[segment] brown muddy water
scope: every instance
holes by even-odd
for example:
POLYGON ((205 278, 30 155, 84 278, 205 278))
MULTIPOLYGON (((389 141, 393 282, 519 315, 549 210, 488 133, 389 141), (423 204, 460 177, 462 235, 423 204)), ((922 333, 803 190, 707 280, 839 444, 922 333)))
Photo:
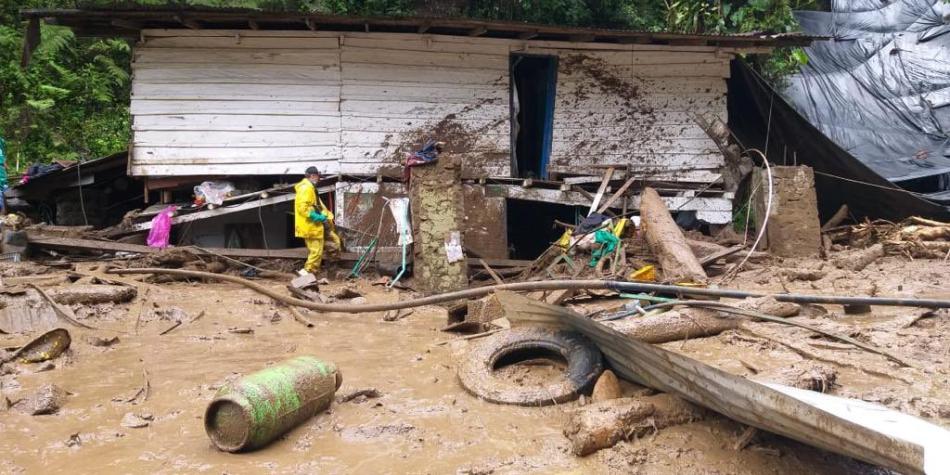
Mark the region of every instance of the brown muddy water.
MULTIPOLYGON (((561 431, 565 414, 579 403, 537 408, 496 405, 477 400, 462 389, 456 379, 455 360, 471 342, 434 345, 457 336, 437 330, 445 323, 445 311, 436 307, 419 308, 410 316, 396 322, 383 322, 381 313, 354 315, 307 313, 316 326, 306 329, 286 311, 252 291, 232 285, 173 283, 153 286, 145 297, 82 320, 102 330, 88 331, 70 327, 74 343, 67 355, 56 360, 53 371, 35 372, 39 365, 16 364, 16 372, 0 377, 3 394, 13 401, 46 383, 54 383, 71 393, 57 415, 31 416, 0 410, 0 473, 474 473, 648 473, 797 474, 884 473, 875 468, 772 435, 760 435, 749 448, 737 452, 731 448, 744 427, 718 416, 661 431, 581 459, 572 455, 561 431), (245 454, 227 454, 214 449, 203 430, 202 413, 218 387, 242 374, 302 353, 335 362, 344 374, 340 394, 359 388, 377 388, 382 397, 337 404, 264 449, 245 454), (127 428, 120 424, 127 412, 154 418, 146 428, 127 428), (119 341, 110 347, 91 346, 86 335, 118 336, 119 341), (128 402, 141 388, 146 374, 150 385, 147 397, 128 402), (173 325, 178 318, 185 322, 164 336, 158 334, 173 325)), ((764 367, 782 366, 803 359, 800 355, 777 345, 734 334, 665 345, 742 375, 745 368, 737 362, 741 357, 764 367)), ((504 370, 530 382, 538 373, 556 376, 559 366, 533 364, 504 370)), ((857 384, 868 375, 854 369, 840 377, 855 393, 882 391, 878 385, 857 384)), ((372 303, 409 297, 363 283, 358 287, 372 303)), ((0 335, 0 346, 11 347, 29 339, 20 335, 0 335)), ((949 397, 931 384, 926 395, 938 405, 949 397)), ((907 400, 908 383, 891 383, 907 400)), ((945 373, 931 372, 929 377, 947 384, 945 373)))

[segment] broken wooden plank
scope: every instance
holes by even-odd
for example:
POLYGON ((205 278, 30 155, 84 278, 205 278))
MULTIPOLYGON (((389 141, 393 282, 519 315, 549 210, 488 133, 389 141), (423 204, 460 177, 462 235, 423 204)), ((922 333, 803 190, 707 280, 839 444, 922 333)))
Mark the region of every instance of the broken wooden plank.
MULTIPOLYGON (((294 200, 295 194, 294 193, 271 196, 257 200, 247 202, 237 205, 204 210, 176 216, 172 218, 172 225, 174 225, 236 213, 261 207, 283 203, 294 200)), ((129 232, 137 232, 150 230, 152 226, 152 221, 135 224, 125 230, 129 232)))
POLYGON ((608 167, 605 173, 602 181, 596 194, 595 195, 589 211, 588 216, 598 209, 601 200, 608 186, 614 172, 614 167, 608 167))
MULTIPOLYGON (((51 237, 28 232, 28 242, 32 245, 50 249, 73 250, 91 252, 124 252, 140 254, 150 254, 159 252, 162 250, 143 245, 87 239, 51 237)), ((299 259, 306 258, 308 251, 304 248, 280 249, 242 249, 208 248, 207 251, 229 257, 283 258, 292 259, 299 259)))
POLYGON ((631 177, 603 204, 598 208, 597 213, 603 213, 618 199, 623 195, 636 180, 636 177, 631 177))

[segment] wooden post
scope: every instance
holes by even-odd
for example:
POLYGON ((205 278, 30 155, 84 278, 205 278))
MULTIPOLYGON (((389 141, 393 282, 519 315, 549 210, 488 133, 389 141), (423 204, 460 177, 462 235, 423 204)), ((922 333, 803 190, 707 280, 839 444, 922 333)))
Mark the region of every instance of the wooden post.
POLYGON ((640 210, 642 228, 649 246, 661 267, 664 281, 676 283, 690 283, 705 284, 708 278, 699 261, 693 253, 682 232, 673 219, 668 209, 654 189, 647 187, 642 191, 640 210))

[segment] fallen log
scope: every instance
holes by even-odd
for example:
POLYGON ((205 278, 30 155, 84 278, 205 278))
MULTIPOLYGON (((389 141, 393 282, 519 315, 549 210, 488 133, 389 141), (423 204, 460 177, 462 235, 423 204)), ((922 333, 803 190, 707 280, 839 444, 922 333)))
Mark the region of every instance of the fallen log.
POLYGON ((668 311, 658 315, 652 315, 605 322, 605 325, 625 335, 647 343, 661 343, 692 338, 698 338, 716 335, 725 331, 739 328, 740 319, 725 316, 713 310, 696 308, 692 309, 684 309, 668 311))
POLYGON ((572 452, 578 456, 585 456, 602 449, 611 447, 620 441, 643 436, 649 432, 702 419, 704 414, 700 408, 680 398, 667 394, 661 394, 640 398, 621 398, 598 402, 582 407, 571 412, 563 433, 571 442, 572 452))
POLYGON ((641 225, 650 248, 656 257, 662 270, 664 280, 668 282, 683 283, 706 284, 708 277, 699 261, 694 254, 681 231, 672 218, 667 207, 662 201, 658 193, 651 188, 647 187, 642 192, 640 205, 641 225))
POLYGON ((862 270, 872 263, 885 255, 884 246, 879 243, 868 248, 851 252, 836 256, 833 261, 836 267, 856 272, 858 272, 862 270))

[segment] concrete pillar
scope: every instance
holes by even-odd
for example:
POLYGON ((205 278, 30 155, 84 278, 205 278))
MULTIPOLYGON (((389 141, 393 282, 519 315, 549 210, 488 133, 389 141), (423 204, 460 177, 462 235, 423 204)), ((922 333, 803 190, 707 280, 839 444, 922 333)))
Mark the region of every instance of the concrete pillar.
POLYGON ((460 173, 461 167, 456 156, 443 153, 435 164, 419 166, 411 168, 410 193, 410 202, 412 218, 414 249, 413 275, 417 289, 428 294, 446 292, 464 288, 468 286, 467 264, 464 258, 455 262, 449 262, 446 251, 446 242, 455 232, 461 237, 464 227, 464 215, 463 194, 460 173))
MULTIPOLYGON (((766 249, 774 255, 784 257, 811 257, 818 256, 821 250, 821 239, 813 170, 806 166, 772 166, 773 186, 773 199, 766 232, 759 249, 766 249)), ((763 224, 768 196, 768 186, 765 168, 756 168, 753 182, 759 184, 753 200, 753 214, 757 233, 763 224)))

